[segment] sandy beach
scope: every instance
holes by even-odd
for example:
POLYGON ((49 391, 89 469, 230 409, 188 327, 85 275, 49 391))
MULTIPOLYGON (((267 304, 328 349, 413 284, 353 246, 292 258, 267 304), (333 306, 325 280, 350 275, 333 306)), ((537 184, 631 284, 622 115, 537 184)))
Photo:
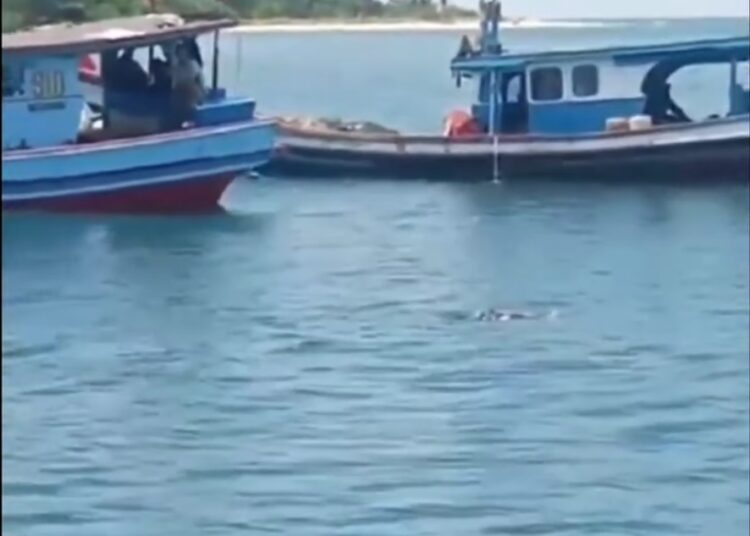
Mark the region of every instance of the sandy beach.
MULTIPOLYGON (((462 32, 478 30, 479 22, 475 19, 465 19, 448 22, 436 21, 334 21, 247 21, 230 31, 248 33, 284 33, 351 32, 462 32)), ((615 22, 593 21, 576 21, 521 19, 502 22, 501 27, 505 29, 589 28, 615 26, 622 23, 615 22)))

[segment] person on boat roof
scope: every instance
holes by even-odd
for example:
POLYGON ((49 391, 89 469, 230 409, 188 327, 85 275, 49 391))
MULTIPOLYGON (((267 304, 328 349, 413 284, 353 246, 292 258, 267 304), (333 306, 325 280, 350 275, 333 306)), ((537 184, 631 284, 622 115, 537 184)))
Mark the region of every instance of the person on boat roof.
POLYGON ((673 100, 671 94, 671 85, 665 81, 654 86, 651 90, 646 93, 646 103, 644 109, 645 114, 651 116, 654 125, 677 123, 682 123, 691 121, 687 115, 673 100))

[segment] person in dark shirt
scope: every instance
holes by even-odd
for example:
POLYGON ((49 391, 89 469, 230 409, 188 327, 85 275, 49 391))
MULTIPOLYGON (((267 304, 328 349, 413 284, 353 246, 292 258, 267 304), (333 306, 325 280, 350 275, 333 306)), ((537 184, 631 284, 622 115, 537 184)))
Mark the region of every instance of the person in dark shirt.
POLYGON ((461 40, 458 53, 456 58, 462 59, 467 58, 473 56, 475 52, 468 36, 464 35, 461 40))
POLYGON ((169 66, 167 62, 161 59, 156 58, 151 61, 150 70, 152 78, 151 86, 151 91, 158 94, 165 94, 170 92, 172 85, 169 66))
POLYGON ((117 84, 117 90, 136 91, 144 90, 148 87, 149 81, 148 75, 139 63, 133 57, 134 49, 127 49, 116 59, 115 69, 117 84))
POLYGON ((644 110, 645 114, 651 116, 654 125, 689 122, 691 121, 687 115, 674 101, 671 96, 671 84, 664 82, 657 85, 648 92, 646 96, 646 102, 644 110))

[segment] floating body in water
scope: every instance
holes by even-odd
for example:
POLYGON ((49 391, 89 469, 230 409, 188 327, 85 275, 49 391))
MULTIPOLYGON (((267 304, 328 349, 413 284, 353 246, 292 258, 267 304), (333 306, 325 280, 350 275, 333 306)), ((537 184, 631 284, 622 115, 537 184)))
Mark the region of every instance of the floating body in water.
POLYGON ((496 309, 492 308, 485 311, 478 312, 475 316, 476 320, 488 322, 505 322, 525 320, 533 320, 554 319, 558 317, 558 312, 554 310, 547 313, 539 313, 523 311, 496 309))

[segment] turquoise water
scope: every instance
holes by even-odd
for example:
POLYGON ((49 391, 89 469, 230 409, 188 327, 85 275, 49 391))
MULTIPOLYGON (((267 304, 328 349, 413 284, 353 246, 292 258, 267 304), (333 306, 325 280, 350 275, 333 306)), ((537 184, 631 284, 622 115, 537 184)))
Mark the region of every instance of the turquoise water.
MULTIPOLYGON (((3 526, 9 535, 299 534, 314 535, 666 535, 747 534, 749 506, 750 189, 746 186, 700 186, 507 183, 502 185, 263 179, 235 183, 225 200, 231 214, 211 218, 3 217, 3 526), (504 324, 473 321, 474 312, 493 307, 519 309, 558 317, 504 324)), ((232 82, 234 57, 227 53, 228 82, 254 91, 267 110, 362 116, 412 129, 439 129, 441 111, 468 99, 467 91, 455 93, 445 65, 456 35, 245 36, 242 73, 232 82)), ((599 30, 514 34, 517 41, 604 39, 599 30)), ((641 29, 640 37, 690 30, 668 24, 660 30, 641 29)), ((732 23, 710 23, 690 31, 725 32, 732 23)))

